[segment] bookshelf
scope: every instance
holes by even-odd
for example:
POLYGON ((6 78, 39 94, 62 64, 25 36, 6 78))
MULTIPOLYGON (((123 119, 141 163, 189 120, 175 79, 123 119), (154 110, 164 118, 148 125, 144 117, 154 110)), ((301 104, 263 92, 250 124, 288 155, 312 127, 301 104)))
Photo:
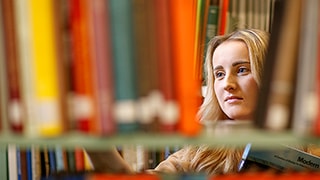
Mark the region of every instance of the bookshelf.
MULTIPOLYGON (((271 31, 274 18, 274 3, 281 0, 195 0, 186 2, 185 0, 95 0, 72 0, 68 1, 58 0, 28 0, 24 1, 14 0, 1 0, 0 7, 0 28, 0 92, 1 108, 0 159, 2 167, 7 159, 6 148, 8 144, 15 144, 23 149, 33 145, 44 147, 60 146, 69 149, 80 146, 89 150, 97 150, 102 151, 116 146, 133 145, 141 145, 147 148, 159 148, 189 144, 199 145, 203 144, 216 145, 244 145, 251 142, 262 148, 272 148, 277 144, 318 143, 318 138, 311 133, 298 133, 290 129, 274 131, 252 127, 241 129, 212 133, 212 129, 200 126, 194 119, 201 100, 202 66, 206 43, 211 36, 225 34, 237 28, 256 28, 271 31), (150 8, 142 13, 143 8, 150 8)), ((7 170, 2 170, 0 174, 1 179, 7 178, 7 170)), ((310 23, 303 26, 310 31, 313 27, 310 23)), ((308 12, 319 14, 318 9, 312 9, 308 12)), ((303 40, 306 45, 311 37, 303 40)), ((311 19, 310 15, 305 17, 305 21, 311 19)), ((312 50, 313 58, 317 55, 312 50)), ((309 9, 311 3, 307 3, 309 9)))

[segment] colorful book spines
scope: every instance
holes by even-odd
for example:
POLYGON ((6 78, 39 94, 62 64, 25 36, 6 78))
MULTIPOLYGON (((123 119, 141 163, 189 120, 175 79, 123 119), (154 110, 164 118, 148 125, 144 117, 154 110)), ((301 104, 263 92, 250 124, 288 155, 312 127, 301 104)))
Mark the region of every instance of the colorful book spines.
MULTIPOLYGON (((22 54, 18 64, 20 73, 18 77, 21 81, 21 106, 27 110, 23 125, 25 134, 32 136, 57 136, 70 130, 80 131, 97 135, 108 135, 118 132, 137 132, 140 128, 138 122, 140 116, 138 110, 143 108, 139 100, 145 93, 139 90, 137 86, 144 85, 144 81, 137 79, 136 66, 143 67, 135 60, 136 47, 132 46, 140 39, 134 40, 132 12, 132 1, 83 1, 73 0, 64 5, 59 1, 46 0, 39 2, 35 0, 21 1, 14 0, 13 8, 16 12, 15 24, 17 28, 17 52, 22 54), (75 97, 70 106, 68 98, 70 94, 75 97), (117 14, 128 13, 127 19, 117 14), (120 32, 119 29, 127 29, 127 32, 120 32), (66 50, 59 46, 70 46, 66 50), (28 18, 22 23, 24 16, 28 18), (123 65, 126 59, 128 65, 123 65), (67 110, 70 116, 65 116, 67 110), (76 122, 76 126, 71 125, 76 122)), ((155 132, 177 132, 177 122, 187 116, 181 115, 182 118, 178 119, 181 112, 191 112, 192 117, 196 109, 193 103, 189 109, 181 97, 193 97, 196 83, 192 80, 193 85, 184 87, 190 89, 180 91, 182 86, 176 84, 191 78, 186 76, 183 81, 178 80, 183 77, 181 70, 176 71, 181 75, 174 74, 176 64, 174 64, 171 48, 179 50, 179 59, 183 58, 181 49, 185 49, 189 55, 193 54, 194 30, 188 31, 186 44, 191 43, 190 47, 181 43, 176 44, 178 38, 174 38, 176 31, 171 32, 172 27, 176 25, 170 21, 171 11, 170 1, 159 2, 155 0, 144 4, 150 9, 144 18, 145 28, 155 32, 149 32, 145 45, 150 44, 148 57, 154 57, 153 64, 149 64, 150 69, 145 71, 154 74, 147 77, 150 86, 147 94, 148 104, 143 105, 153 113, 151 119, 162 126, 156 128, 155 132), (161 5, 162 10, 155 12, 151 9, 157 9, 157 5, 161 5), (164 30, 159 32, 158 27, 164 30), (161 62, 163 57, 165 61, 161 62)), ((184 13, 192 19, 187 26, 194 25, 196 7, 184 13)), ((179 17, 174 22, 182 21, 184 19, 179 17)), ((189 66, 187 71, 195 71, 189 66)), ((14 109, 20 109, 20 105, 16 105, 14 109)), ((145 73, 143 78, 149 74, 145 73)), ((181 128, 183 123, 179 123, 181 128)))

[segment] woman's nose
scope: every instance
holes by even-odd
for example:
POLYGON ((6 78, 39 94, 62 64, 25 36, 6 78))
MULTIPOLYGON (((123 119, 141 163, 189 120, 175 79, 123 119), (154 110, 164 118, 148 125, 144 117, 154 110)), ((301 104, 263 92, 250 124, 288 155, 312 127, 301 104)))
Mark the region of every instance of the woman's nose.
POLYGON ((231 74, 227 74, 225 77, 224 85, 224 89, 228 91, 236 89, 236 77, 233 77, 235 76, 231 74))

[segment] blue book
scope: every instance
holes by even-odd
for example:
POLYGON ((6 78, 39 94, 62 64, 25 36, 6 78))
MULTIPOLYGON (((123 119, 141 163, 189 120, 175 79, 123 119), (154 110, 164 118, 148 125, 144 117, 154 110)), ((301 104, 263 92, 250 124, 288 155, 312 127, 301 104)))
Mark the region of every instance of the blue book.
POLYGON ((26 159, 27 167, 26 165, 27 169, 27 178, 28 180, 32 180, 32 152, 31 148, 26 148, 26 159))
POLYGON ((271 147, 273 148, 261 148, 255 147, 250 143, 246 145, 238 170, 241 171, 248 168, 248 164, 254 163, 262 166, 276 169, 282 171, 286 170, 301 171, 305 170, 314 171, 320 171, 320 158, 311 154, 307 153, 296 148, 285 145, 281 145, 277 148, 271 147))
POLYGON ((48 148, 49 161, 50 167, 50 174, 52 174, 56 172, 56 163, 55 150, 52 148, 48 148))

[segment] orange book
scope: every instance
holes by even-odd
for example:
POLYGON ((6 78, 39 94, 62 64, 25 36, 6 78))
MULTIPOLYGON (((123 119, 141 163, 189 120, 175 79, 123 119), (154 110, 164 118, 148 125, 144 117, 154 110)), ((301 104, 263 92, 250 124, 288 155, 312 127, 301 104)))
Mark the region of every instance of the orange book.
POLYGON ((170 26, 171 30, 172 46, 172 55, 174 68, 175 84, 174 88, 179 106, 180 114, 179 112, 178 130, 183 134, 189 136, 193 136, 198 134, 201 129, 201 127, 196 116, 200 103, 201 90, 200 87, 200 82, 195 72, 194 63, 194 56, 195 34, 196 7, 196 0, 190 1, 178 0, 170 1, 170 10, 171 22, 170 26))
POLYGON ((83 172, 85 170, 84 153, 83 149, 80 147, 75 147, 74 150, 75 162, 76 172, 83 172))
POLYGON ((88 6, 89 4, 88 0, 71 0, 70 5, 71 9, 70 10, 71 42, 71 53, 72 61, 71 59, 72 73, 72 89, 74 93, 73 106, 73 111, 76 124, 76 129, 86 133, 90 133, 92 123, 97 119, 96 112, 96 107, 95 100, 96 96, 95 89, 95 79, 94 74, 95 70, 93 64, 91 41, 90 31, 91 19, 88 6))

